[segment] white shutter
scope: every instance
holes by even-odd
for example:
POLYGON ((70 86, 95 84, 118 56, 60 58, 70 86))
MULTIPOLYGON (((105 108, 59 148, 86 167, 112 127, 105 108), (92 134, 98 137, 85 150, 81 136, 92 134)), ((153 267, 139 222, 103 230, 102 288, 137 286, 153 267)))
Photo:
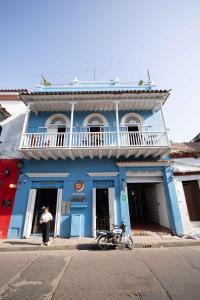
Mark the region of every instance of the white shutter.
POLYGON ((110 224, 110 229, 114 228, 113 227, 112 225, 114 224, 115 226, 116 219, 116 215, 115 200, 115 189, 113 188, 108 188, 108 192, 109 208, 110 224))
POLYGON ((93 188, 92 191, 92 237, 96 237, 96 188, 93 188))
POLYGON ((37 189, 30 189, 29 194, 29 196, 28 201, 26 214, 24 226, 23 237, 28 238, 30 236, 31 232, 33 216, 34 209, 36 196, 37 189))
POLYGON ((62 189, 58 189, 57 192, 57 199, 56 214, 55 224, 54 237, 56 237, 60 235, 60 227, 61 213, 62 197, 62 191, 63 191, 62 189))

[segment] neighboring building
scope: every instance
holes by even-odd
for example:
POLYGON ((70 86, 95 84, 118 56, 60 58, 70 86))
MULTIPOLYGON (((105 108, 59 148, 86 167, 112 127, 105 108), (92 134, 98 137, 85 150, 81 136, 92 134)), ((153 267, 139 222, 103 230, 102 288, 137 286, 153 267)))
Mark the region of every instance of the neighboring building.
POLYGON ((51 228, 52 235, 61 237, 78 236, 95 236, 96 229, 104 228, 108 229, 124 220, 129 230, 144 222, 150 227, 153 222, 170 229, 173 232, 179 234, 183 231, 169 162, 167 158, 163 159, 169 151, 170 147, 162 111, 162 107, 169 95, 169 91, 153 89, 150 83, 141 85, 116 81, 102 82, 81 82, 76 79, 67 85, 58 85, 40 86, 33 92, 20 92, 20 99, 26 104, 27 108, 20 145, 20 150, 23 155, 23 165, 15 200, 9 232, 9 238, 27 237, 39 234, 39 218, 42 205, 49 206, 54 218, 51 228))
POLYGON ((178 201, 180 211, 182 220, 184 234, 190 233, 196 231, 200 231, 200 142, 192 142, 188 143, 177 143, 173 145, 170 156, 172 161, 174 179, 178 201))
POLYGON ((13 208, 16 190, 18 185, 18 180, 21 166, 20 159, 22 156, 18 149, 19 146, 24 119, 24 114, 22 114, 25 106, 18 97, 20 91, 26 91, 24 90, 0 90, 0 102, 6 109, 0 108, 0 116, 1 120, 0 125, 0 238, 7 238, 7 235, 13 208))
POLYGON ((0 122, 4 120, 10 116, 10 113, 8 112, 7 111, 5 108, 0 105, 0 122))
POLYGON ((200 133, 192 139, 192 142, 200 142, 200 133))
POLYGON ((26 109, 26 107, 19 97, 19 93, 25 91, 23 92, 28 91, 25 89, 0 89, 0 105, 2 105, 10 115, 15 116, 22 113, 25 113, 26 109))

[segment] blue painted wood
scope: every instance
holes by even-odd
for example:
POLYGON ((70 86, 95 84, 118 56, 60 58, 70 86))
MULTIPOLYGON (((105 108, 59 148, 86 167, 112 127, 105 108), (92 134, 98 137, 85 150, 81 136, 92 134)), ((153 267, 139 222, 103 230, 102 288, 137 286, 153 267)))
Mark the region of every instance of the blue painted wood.
POLYGON ((78 215, 72 214, 71 219, 71 236, 74 237, 80 237, 81 235, 81 215, 78 215))

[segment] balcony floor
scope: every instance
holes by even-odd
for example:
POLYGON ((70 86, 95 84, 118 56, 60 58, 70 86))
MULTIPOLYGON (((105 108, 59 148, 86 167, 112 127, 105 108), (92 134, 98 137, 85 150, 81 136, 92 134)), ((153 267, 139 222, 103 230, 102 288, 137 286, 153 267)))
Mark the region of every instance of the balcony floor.
POLYGON ((21 149, 24 159, 34 159, 38 160, 43 159, 47 160, 50 159, 55 159, 53 160, 61 159, 65 160, 66 159, 80 159, 89 158, 91 159, 96 158, 100 159, 105 158, 115 158, 117 159, 121 157, 125 158, 134 157, 136 158, 157 157, 165 155, 169 152, 170 148, 169 146, 157 147, 139 147, 133 146, 135 147, 108 148, 98 148, 94 149, 84 148, 71 148, 73 149, 65 148, 52 148, 44 149, 40 148, 34 149, 21 149))

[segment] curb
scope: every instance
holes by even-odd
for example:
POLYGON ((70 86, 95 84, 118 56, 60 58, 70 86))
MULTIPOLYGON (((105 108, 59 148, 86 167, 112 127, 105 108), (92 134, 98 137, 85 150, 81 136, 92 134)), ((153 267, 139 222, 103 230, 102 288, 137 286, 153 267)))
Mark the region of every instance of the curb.
MULTIPOLYGON (((97 244, 95 243, 91 243, 89 244, 85 244, 65 245, 51 245, 48 247, 43 247, 36 245, 37 246, 17 247, 0 247, 0 252, 15 252, 36 251, 42 251, 63 250, 79 250, 102 251, 97 248, 97 244)), ((160 248, 177 247, 198 246, 200 246, 200 240, 193 240, 189 241, 166 242, 152 243, 135 243, 134 248, 138 249, 141 248, 160 248)))

